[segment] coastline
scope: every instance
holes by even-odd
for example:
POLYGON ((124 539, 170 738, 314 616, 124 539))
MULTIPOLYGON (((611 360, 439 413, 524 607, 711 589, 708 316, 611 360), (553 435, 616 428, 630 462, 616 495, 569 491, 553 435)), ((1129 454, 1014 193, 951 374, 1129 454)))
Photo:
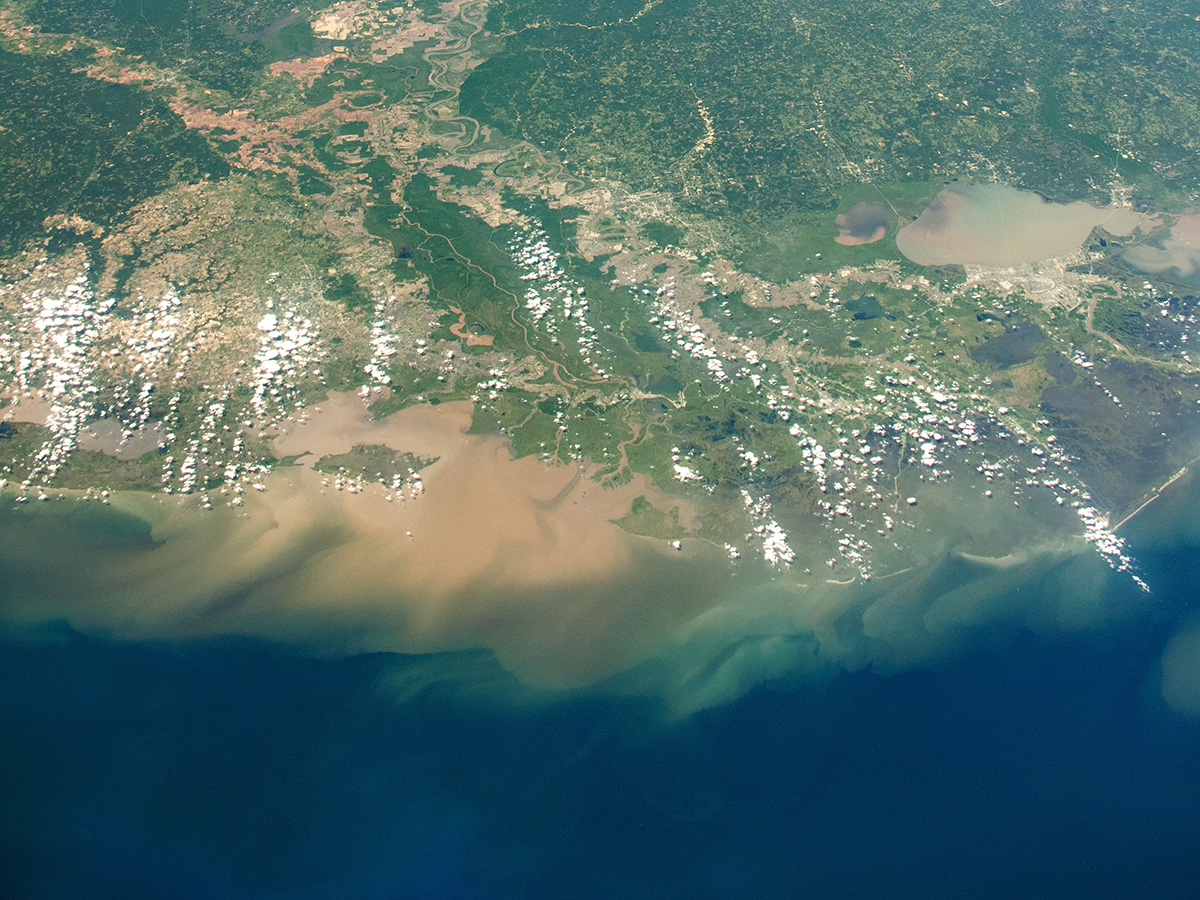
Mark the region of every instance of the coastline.
POLYGON ((1158 499, 1165 490, 1190 472, 1190 468, 1200 462, 1199 456, 1183 467, 1174 475, 1160 486, 1152 491, 1136 508, 1110 529, 1115 533, 1158 499))

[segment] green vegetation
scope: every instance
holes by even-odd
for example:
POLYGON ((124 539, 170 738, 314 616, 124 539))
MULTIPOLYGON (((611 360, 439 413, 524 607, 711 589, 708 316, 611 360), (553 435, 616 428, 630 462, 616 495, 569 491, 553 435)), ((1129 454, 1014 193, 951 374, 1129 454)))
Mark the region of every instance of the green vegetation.
POLYGON ((344 304, 350 311, 357 312, 371 309, 373 305, 371 298, 361 287, 355 277, 351 273, 345 272, 340 274, 326 275, 323 293, 324 298, 330 302, 344 304))
MULTIPOLYGON (((365 108, 384 102, 395 103, 403 99, 421 80, 419 76, 428 76, 429 65, 420 58, 425 46, 421 45, 392 56, 379 65, 356 60, 338 59, 332 62, 304 92, 304 98, 310 105, 317 106, 330 102, 336 94, 348 96, 352 107, 365 108)), ((345 135, 363 135, 366 129, 359 127, 360 123, 350 123, 338 133, 345 135)))
MULTIPOLYGON (((144 57, 168 68, 181 67, 197 80, 238 95, 248 92, 263 66, 276 60, 315 54, 330 43, 316 40, 306 19, 289 0, 223 0, 219 3, 165 0, 148 3, 137 0, 33 0, 25 11, 29 19, 50 32, 77 33, 124 48, 127 53, 144 57)), ((309 11, 329 4, 328 0, 313 0, 305 5, 309 11)))
POLYGON ((100 224, 111 224, 135 204, 177 182, 224 176, 229 169, 197 132, 187 130, 180 119, 164 104, 131 87, 97 82, 73 71, 73 57, 32 58, 0 50, 0 76, 7 86, 0 96, 0 164, 6 182, 0 201, 0 249, 10 253, 21 240, 38 231, 43 219, 56 214, 73 214, 100 224))
POLYGON ((633 501, 630 513, 612 522, 630 533, 660 539, 669 539, 681 537, 688 532, 680 524, 678 507, 672 507, 668 512, 653 506, 645 496, 639 496, 633 501))
POLYGON ((322 457, 314 466, 316 470, 331 474, 345 474, 371 481, 377 481, 390 484, 398 477, 402 480, 406 479, 412 474, 432 464, 437 459, 422 459, 409 454, 396 451, 383 445, 355 445, 349 452, 322 457))
POLYGON ((448 165, 442 168, 443 174, 449 177, 451 184, 457 187, 468 188, 476 186, 481 182, 483 175, 480 169, 468 169, 452 165, 448 165))
POLYGON ((896 260, 906 267, 912 266, 899 252, 895 243, 895 231, 919 215, 946 183, 917 181, 909 183, 847 184, 839 189, 839 201, 836 209, 806 209, 802 207, 780 212, 777 217, 744 229, 742 245, 730 250, 742 267, 770 281, 782 284, 812 272, 825 271, 843 266, 860 266, 880 260, 896 260), (845 245, 835 242, 838 232, 834 224, 837 216, 860 202, 880 204, 891 208, 896 214, 896 220, 883 239, 869 244, 845 245))
POLYGON ((663 222, 653 221, 644 225, 639 232, 641 237, 661 247, 677 247, 681 245, 686 232, 680 226, 663 222))
MULTIPOLYGON (((1063 198, 1105 199, 1114 170, 1149 200, 1192 191, 1200 177, 1200 33, 1189 23, 1195 4, 1174 0, 1151 7, 1116 6, 1106 11, 1069 2, 957 5, 908 0, 883 4, 822 0, 804 5, 768 0, 751 6, 732 0, 653 4, 640 13, 630 4, 567 5, 558 0, 515 0, 493 8, 489 29, 509 35, 504 51, 485 62, 463 86, 462 110, 542 145, 558 149, 584 174, 613 174, 637 187, 661 190, 702 214, 729 217, 752 244, 800 211, 832 211, 849 185, 933 181, 950 174, 995 177, 1063 198)), ((806 238, 789 244, 785 227, 779 254, 814 245, 806 238)), ((795 228, 816 228, 818 222, 800 218, 795 228)), ((819 223, 831 240, 830 220, 819 223)))

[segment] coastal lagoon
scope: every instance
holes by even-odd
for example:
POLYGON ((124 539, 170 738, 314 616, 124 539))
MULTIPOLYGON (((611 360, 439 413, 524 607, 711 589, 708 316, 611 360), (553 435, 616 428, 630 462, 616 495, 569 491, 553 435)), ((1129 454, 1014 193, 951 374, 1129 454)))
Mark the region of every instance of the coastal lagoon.
POLYGON ((957 264, 990 267, 1011 267, 1078 253, 1093 229, 1100 226, 1113 235, 1130 235, 1136 230, 1148 230, 1157 220, 1124 207, 1100 208, 1081 201, 1068 204, 1053 203, 1040 194, 997 183, 955 183, 942 190, 914 222, 902 227, 897 235, 897 247, 908 259, 923 265, 957 264))
POLYGON ((873 243, 882 239, 895 219, 895 214, 889 207, 884 205, 860 202, 836 217, 835 226, 839 232, 835 240, 839 244, 850 246, 873 243))

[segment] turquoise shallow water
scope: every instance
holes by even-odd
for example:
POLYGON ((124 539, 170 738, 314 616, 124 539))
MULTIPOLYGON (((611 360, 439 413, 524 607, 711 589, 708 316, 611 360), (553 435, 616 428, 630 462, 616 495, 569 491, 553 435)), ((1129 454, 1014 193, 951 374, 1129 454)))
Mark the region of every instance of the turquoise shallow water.
MULTIPOLYGON (((123 641, 56 623, 5 629, 0 646, 0 892, 4 898, 535 898, 802 896, 858 898, 1020 897, 1193 899, 1200 888, 1200 725, 1169 711, 1157 693, 1158 659, 1166 642, 1200 595, 1200 544, 1189 514, 1199 492, 1191 483, 1130 525, 1129 538, 1154 594, 1119 622, 1051 635, 1018 630, 931 671, 842 673, 816 679, 774 679, 731 704, 668 723, 660 700, 629 698, 605 687, 561 694, 522 689, 484 652, 417 657, 377 654, 323 659, 263 640, 123 641)), ((123 539, 98 529, 94 552, 145 539, 132 522, 123 539)), ((0 586, 6 593, 37 588, 8 574, 0 586)), ((1119 594, 1133 588, 1115 578, 1101 589, 1119 594)))

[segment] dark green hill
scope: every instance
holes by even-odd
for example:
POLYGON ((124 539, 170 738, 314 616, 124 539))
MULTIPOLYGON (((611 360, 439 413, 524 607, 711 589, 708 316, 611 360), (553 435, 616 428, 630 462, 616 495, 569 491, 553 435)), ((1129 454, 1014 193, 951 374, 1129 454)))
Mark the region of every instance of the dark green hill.
MULTIPOLYGON (((315 40, 307 19, 290 0, 92 0, 35 0, 25 12, 29 20, 54 33, 79 34, 120 46, 129 53, 139 55, 168 67, 182 67, 194 78, 235 94, 244 93, 254 82, 259 70, 268 62, 303 54, 313 49, 315 40)), ((328 0, 317 0, 303 5, 306 10, 328 5, 328 0)))
POLYGON ((560 0, 513 0, 495 8, 488 28, 507 35, 506 48, 474 72, 461 95, 464 112, 558 151, 582 173, 615 175, 639 187, 671 192, 705 214, 726 213, 752 223, 773 220, 789 210, 828 208, 846 183, 920 181, 972 174, 1046 191, 1058 198, 1107 199, 1114 174, 1160 204, 1168 192, 1190 199, 1200 194, 1200 33, 1193 19, 1196 5, 1182 0, 1132 5, 1023 0, 961 4, 914 0, 849 4, 840 0, 664 0, 656 4, 622 4, 582 10, 560 0))
POLYGON ((44 218, 56 214, 75 214, 102 224, 111 222, 133 205, 177 181, 225 175, 229 169, 198 133, 189 130, 165 104, 132 87, 95 81, 73 71, 71 58, 34 58, 0 51, 0 76, 6 88, 0 92, 0 169, 4 174, 5 188, 0 197, 0 250, 10 252, 20 240, 37 231, 44 218))

